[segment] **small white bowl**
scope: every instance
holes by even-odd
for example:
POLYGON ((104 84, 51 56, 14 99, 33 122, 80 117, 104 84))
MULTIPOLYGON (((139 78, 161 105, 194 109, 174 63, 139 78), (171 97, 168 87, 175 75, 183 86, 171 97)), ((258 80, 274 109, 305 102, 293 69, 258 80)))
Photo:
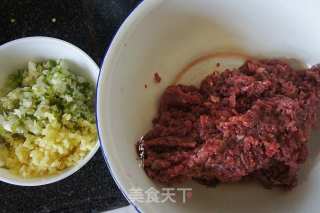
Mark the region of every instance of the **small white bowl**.
MULTIPOLYGON (((11 41, 0 46, 0 88, 3 86, 5 81, 9 74, 27 66, 28 61, 39 61, 49 59, 61 59, 65 60, 69 68, 73 71, 85 76, 91 80, 93 85, 95 85, 99 74, 99 68, 93 60, 83 51, 77 47, 65 41, 53 38, 45 37, 27 37, 11 41)), ((0 181, 16 185, 25 186, 36 186, 43 185, 59 181, 73 174, 88 162, 93 156, 99 148, 98 140, 96 146, 88 153, 86 157, 81 160, 74 166, 67 169, 56 175, 46 177, 34 178, 24 178, 13 175, 6 169, 0 169, 0 181)))
MULTIPOLYGON (((104 60, 98 82, 97 97, 97 123, 101 145, 113 176, 126 197, 130 197, 130 191, 138 193, 139 188, 143 192, 153 187, 161 191, 161 187, 148 178, 142 168, 138 166, 135 142, 151 128, 151 120, 156 114, 159 98, 164 89, 171 84, 179 71, 192 60, 208 53, 223 52, 241 52, 255 56, 272 57, 286 57, 299 59, 308 64, 320 63, 320 25, 314 21, 320 19, 320 1, 314 0, 303 1, 279 0, 258 1, 252 0, 233 1, 222 0, 144 0, 128 18, 119 30, 112 43, 104 60), (157 71, 163 79, 160 84, 153 83, 153 76, 157 71), (149 88, 143 88, 146 83, 149 88)), ((237 212, 282 213, 286 212, 295 213, 303 212, 314 213, 320 212, 320 171, 319 154, 320 146, 318 133, 310 142, 311 148, 309 158, 300 174, 298 187, 289 192, 285 193, 278 190, 267 190, 256 184, 222 184, 215 188, 210 188, 194 183, 184 185, 192 188, 192 198, 184 204, 180 202, 174 203, 168 201, 164 203, 131 201, 139 211, 150 213, 159 212, 191 213, 196 212, 217 212, 222 213, 237 212)))

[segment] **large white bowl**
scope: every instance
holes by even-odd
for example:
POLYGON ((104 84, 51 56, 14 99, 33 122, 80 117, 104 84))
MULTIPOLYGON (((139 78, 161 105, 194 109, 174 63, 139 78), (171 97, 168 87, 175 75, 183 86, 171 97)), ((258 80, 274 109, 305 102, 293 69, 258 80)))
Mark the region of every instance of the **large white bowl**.
MULTIPOLYGON (((0 46, 0 88, 3 86, 5 81, 9 74, 27 66, 28 61, 38 61, 50 59, 64 59, 71 70, 76 72, 89 78, 95 86, 99 72, 99 68, 93 60, 83 51, 77 47, 67 42, 58 39, 46 37, 25 37, 27 38, 18 39, 4 44, 0 46)), ((59 181, 73 174, 88 162, 93 156, 99 148, 99 143, 97 142, 96 146, 88 153, 86 157, 81 160, 74 166, 69 168, 58 174, 49 177, 33 178, 27 179, 13 175, 7 169, 0 169, 0 180, 11 184, 25 186, 34 186, 43 185, 59 181)))
MULTIPOLYGON (((112 173, 121 190, 128 198, 131 189, 138 188, 146 190, 152 186, 161 191, 161 188, 152 182, 138 165, 134 143, 151 128, 151 120, 155 115, 160 94, 172 82, 178 71, 193 59, 205 54, 215 52, 242 52, 256 56, 273 57, 289 57, 301 60, 308 64, 314 64, 320 62, 320 24, 316 22, 320 17, 320 1, 312 0, 303 1, 279 0, 258 1, 254 0, 244 0, 238 1, 223 0, 144 0, 129 17, 122 26, 115 37, 103 63, 99 79, 97 93, 97 117, 99 134, 103 150, 112 173), (160 84, 154 84, 152 80, 154 72, 159 72, 163 79, 160 84), (144 84, 148 84, 148 89, 144 88, 144 84)), ((194 183, 185 184, 193 189, 193 197, 184 204, 180 202, 174 203, 168 202, 161 204, 132 202, 140 211, 149 213, 156 212, 177 212, 181 213, 202 212, 216 212, 220 213, 231 212, 246 212, 298 213, 302 212, 315 213, 320 211, 320 167, 318 153, 320 148, 319 135, 315 135, 310 142, 312 146, 310 156, 301 173, 298 186, 290 192, 283 192, 277 189, 267 190, 256 184, 228 184, 220 185, 216 188, 210 188, 194 183)))

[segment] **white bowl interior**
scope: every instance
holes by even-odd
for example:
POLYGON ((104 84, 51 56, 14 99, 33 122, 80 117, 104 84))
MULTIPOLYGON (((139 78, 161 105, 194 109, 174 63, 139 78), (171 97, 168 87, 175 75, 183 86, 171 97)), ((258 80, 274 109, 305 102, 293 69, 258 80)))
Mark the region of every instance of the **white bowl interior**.
MULTIPOLYGON (((155 115, 160 94, 173 80, 179 71, 192 60, 204 54, 215 52, 239 52, 261 57, 281 57, 296 58, 310 65, 320 62, 320 25, 312 24, 320 18, 319 8, 320 2, 310 1, 303 2, 284 0, 257 1, 251 0, 237 1, 215 0, 158 0, 150 1, 146 0, 133 12, 120 29, 109 50, 102 67, 102 73, 99 80, 97 110, 100 139, 111 170, 120 187, 127 194, 134 186, 145 190, 153 186, 159 189, 145 174, 143 169, 139 167, 135 150, 135 142, 151 128, 151 120, 155 115), (153 75, 157 71, 163 79, 160 84, 153 83, 153 75), (148 88, 143 88, 146 83, 148 88)), ((166 202, 165 204, 145 203, 135 203, 142 212, 222 212, 317 212, 320 207, 318 200, 320 196, 320 169, 318 153, 320 149, 319 140, 320 134, 314 134, 310 142, 311 147, 310 156, 301 173, 298 187, 289 192, 284 192, 277 190, 267 190, 256 184, 230 184, 220 185, 216 188, 207 188, 195 183, 185 184, 192 187, 193 196, 186 204, 166 202)))
MULTIPOLYGON (((85 76, 90 79, 93 85, 95 85, 99 72, 99 68, 89 56, 80 49, 64 41, 52 38, 44 37, 29 37, 12 41, 0 46, 0 88, 3 86, 9 74, 23 68, 27 67, 28 61, 34 61, 36 62, 48 59, 64 59, 71 70, 85 76)), ((91 158, 96 152, 99 146, 98 141, 97 144, 91 152, 75 166, 69 168, 58 174, 49 177, 33 178, 27 179, 13 175, 6 169, 0 169, 0 180, 11 184, 29 186, 42 185, 58 181, 69 176, 78 170, 91 159, 91 158)))

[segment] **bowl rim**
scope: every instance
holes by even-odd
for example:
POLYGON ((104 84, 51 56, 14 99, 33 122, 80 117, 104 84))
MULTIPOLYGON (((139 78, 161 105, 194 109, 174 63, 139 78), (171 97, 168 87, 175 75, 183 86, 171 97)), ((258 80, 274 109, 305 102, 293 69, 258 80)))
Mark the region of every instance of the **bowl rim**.
MULTIPOLYGON (((20 186, 41 186, 46 185, 60 181, 72 175, 78 171, 91 160, 98 150, 100 146, 99 137, 96 144, 93 148, 84 158, 80 160, 73 166, 64 171, 52 176, 47 176, 35 178, 29 178, 17 180, 10 178, 0 176, 0 181, 13 185, 20 186)), ((24 37, 13 40, 0 45, 0 51, 8 47, 16 45, 20 45, 26 42, 35 42, 60 43, 61 45, 71 49, 73 51, 78 52, 90 62, 94 68, 94 72, 96 72, 99 77, 100 70, 98 66, 94 61, 88 54, 78 47, 68 42, 61 39, 51 37, 43 36, 30 36, 28 37, 24 37)), ((96 86, 98 78, 94 84, 96 86)))
MULTIPOLYGON (((108 49, 106 50, 105 55, 100 66, 100 71, 97 82, 96 93, 97 97, 101 96, 101 79, 104 78, 108 81, 111 70, 110 67, 112 63, 113 59, 117 55, 118 49, 122 44, 121 42, 125 37, 129 31, 128 29, 135 25, 133 24, 147 14, 163 2, 165 0, 145 0, 140 2, 138 6, 133 10, 121 25, 114 37, 108 49)), ((127 200, 135 209, 138 212, 144 212, 141 205, 131 200, 129 195, 119 179, 119 175, 114 171, 115 166, 112 162, 109 157, 109 151, 105 146, 102 139, 100 120, 101 116, 100 111, 101 100, 98 98, 96 100, 96 122, 98 131, 98 135, 101 147, 101 150, 106 163, 112 177, 123 195, 127 200)), ((102 115, 106 117, 106 114, 102 115)), ((107 142, 109 140, 107 136, 107 142)))

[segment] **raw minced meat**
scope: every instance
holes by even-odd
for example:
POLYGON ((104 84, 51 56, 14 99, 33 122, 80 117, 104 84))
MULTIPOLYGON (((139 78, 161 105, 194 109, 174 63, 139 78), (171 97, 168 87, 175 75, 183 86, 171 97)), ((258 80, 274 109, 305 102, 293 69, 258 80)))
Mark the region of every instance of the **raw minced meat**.
POLYGON ((158 72, 157 71, 154 75, 154 80, 156 83, 160 83, 162 79, 161 78, 158 72))
POLYGON ((137 147, 143 147, 143 164, 146 175, 158 182, 168 185, 179 183, 192 179, 204 184, 211 185, 220 182, 226 183, 240 181, 244 179, 257 179, 266 187, 276 186, 289 189, 297 185, 297 173, 302 163, 306 160, 308 152, 306 144, 309 136, 310 130, 315 124, 320 97, 320 69, 316 67, 304 70, 294 70, 286 63, 280 60, 248 60, 239 68, 209 75, 202 82, 200 88, 194 86, 178 85, 169 86, 162 95, 157 117, 153 121, 153 128, 138 142, 137 147))

